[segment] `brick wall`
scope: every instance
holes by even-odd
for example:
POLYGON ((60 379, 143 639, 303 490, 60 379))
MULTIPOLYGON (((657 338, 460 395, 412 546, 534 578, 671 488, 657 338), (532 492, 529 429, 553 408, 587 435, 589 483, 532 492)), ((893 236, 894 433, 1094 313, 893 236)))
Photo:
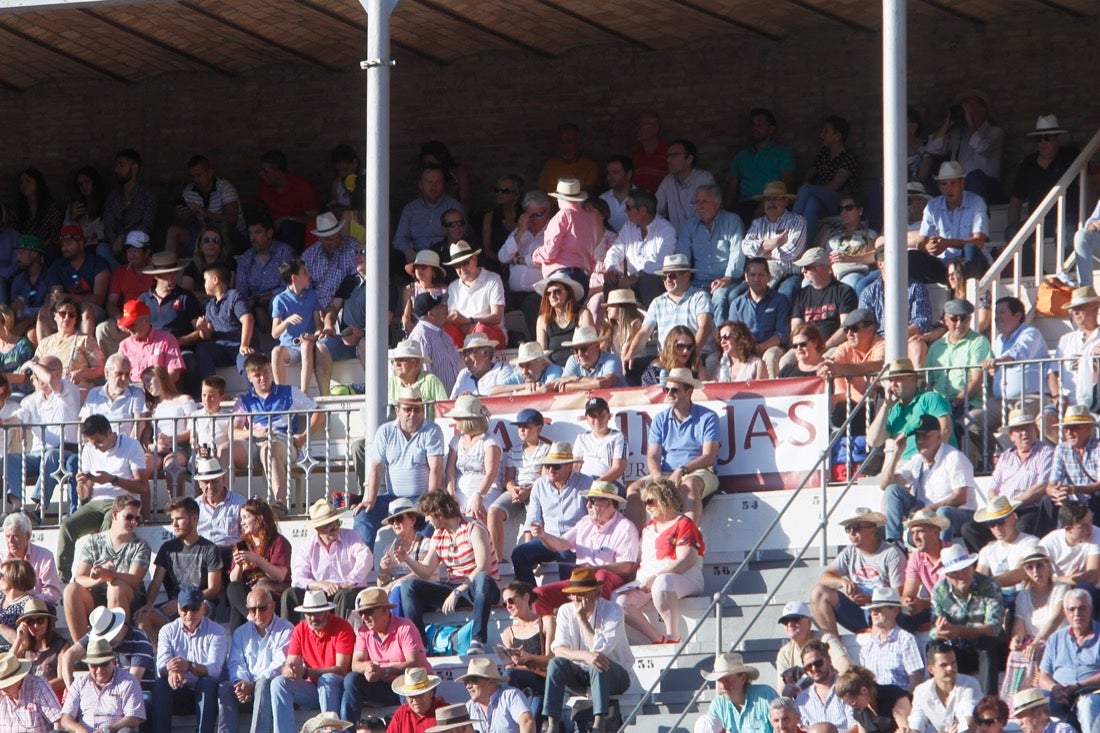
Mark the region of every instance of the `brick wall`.
MULTIPOLYGON (((691 46, 651 53, 619 45, 577 49, 552 62, 517 52, 478 53, 444 68, 399 53, 393 80, 393 199, 395 208, 413 195, 418 143, 433 137, 443 139, 472 175, 476 204, 485 205, 497 174, 514 170, 533 182, 544 158, 553 152, 556 124, 569 119, 583 126, 588 152, 598 159, 629 148, 636 113, 650 108, 661 112, 667 134, 692 138, 700 148, 700 164, 722 176, 731 154, 746 144, 747 109, 757 105, 773 108, 780 120, 780 137, 793 148, 800 166, 806 166, 818 147, 816 132, 823 115, 840 114, 851 120, 851 143, 871 172, 881 159, 881 53, 878 39, 823 20, 819 28, 797 31, 779 44, 745 35, 701 40, 691 46)), ((42 168, 58 198, 68 199, 71 173, 83 163, 97 164, 108 176, 114 150, 133 145, 145 155, 145 178, 157 187, 167 208, 186 179, 185 161, 192 153, 205 152, 241 191, 247 205, 254 202, 257 158, 267 147, 282 147, 294 168, 327 192, 329 148, 344 140, 363 150, 365 74, 358 71, 336 74, 296 65, 266 68, 233 80, 209 74, 172 74, 129 87, 95 79, 62 80, 17 94, 0 93, 5 118, 0 133, 0 148, 5 151, 0 200, 12 201, 17 170, 30 164, 42 168)), ((1024 135, 1039 114, 1055 112, 1082 145, 1100 125, 1100 102, 1092 92, 1100 69, 1096 50, 1083 40, 1095 34, 1096 19, 1076 20, 1033 3, 1011 3, 1018 11, 980 29, 945 15, 922 14, 910 24, 909 100, 932 124, 941 119, 951 95, 964 85, 985 88, 993 99, 995 120, 1009 132, 1004 167, 1009 174, 1032 146, 1024 135)))

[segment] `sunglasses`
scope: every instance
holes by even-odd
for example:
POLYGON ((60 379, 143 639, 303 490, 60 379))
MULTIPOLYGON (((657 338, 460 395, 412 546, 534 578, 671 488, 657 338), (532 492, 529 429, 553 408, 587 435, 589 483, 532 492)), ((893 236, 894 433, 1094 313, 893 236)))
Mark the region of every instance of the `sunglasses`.
POLYGON ((854 333, 859 332, 860 326, 848 326, 843 329, 845 333, 854 333))
POLYGON ((38 626, 47 624, 49 618, 41 616, 40 617, 27 618, 26 623, 31 626, 38 626))
POLYGON ((548 296, 560 295, 564 295, 565 290, 560 288, 553 288, 545 290, 548 296))
POLYGON ((675 387, 662 387, 663 394, 674 396, 678 395, 681 391, 681 388, 675 387))
POLYGON ((179 610, 181 614, 186 613, 195 613, 199 611, 199 606, 180 606, 179 610))
POLYGON ((868 524, 849 524, 846 529, 849 534, 853 533, 857 533, 861 531, 866 528, 873 526, 868 524))
POLYGON ((467 676, 464 682, 466 686, 481 684, 486 678, 474 676, 467 676))
POLYGON ((1006 521, 1006 518, 999 518, 1001 519, 992 520, 985 522, 986 526, 991 528, 994 527, 999 527, 1004 525, 1006 521))
POLYGON ((67 319, 70 318, 77 318, 77 315, 76 311, 68 310, 63 310, 55 312, 55 316, 60 316, 67 319))
POLYGON ((818 658, 804 664, 805 669, 809 670, 812 669, 816 669, 822 667, 826 664, 827 660, 823 658, 818 658))
POLYGON ((944 319, 953 322, 960 322, 964 320, 969 317, 965 316, 947 315, 944 319))
POLYGON ((247 613, 252 614, 258 613, 267 609, 274 605, 269 603, 267 604, 252 606, 246 606, 247 613))
POLYGON ((849 211, 854 210, 858 208, 855 204, 846 204, 839 207, 839 210, 844 211, 849 211))
POLYGON ((663 278, 665 281, 676 280, 681 274, 685 274, 682 272, 671 272, 663 274, 663 278))
POLYGON ((204 244, 210 243, 215 244, 222 244, 222 238, 208 237, 203 237, 201 241, 204 244))
POLYGON ((563 470, 566 466, 566 464, 548 464, 544 466, 547 470, 554 472, 553 471, 563 470))
POLYGON ((140 515, 130 514, 124 514, 122 517, 123 521, 130 522, 141 523, 142 519, 140 515))
POLYGON ((993 725, 999 722, 997 718, 976 717, 975 722, 979 725, 984 725, 986 726, 993 725))
POLYGON ((808 341, 800 341, 798 342, 792 342, 791 346, 795 349, 805 349, 808 345, 808 341))
POLYGON ((674 344, 674 348, 678 350, 687 351, 691 350, 695 348, 695 342, 682 343, 684 342, 679 342, 674 344))
POLYGON ((645 507, 652 507, 657 504, 657 500, 653 498, 648 498, 643 501, 645 507))
POLYGON ((733 339, 733 334, 728 332, 726 333, 721 333, 719 336, 719 340, 725 341, 733 339))
POLYGON ((587 497, 584 499, 584 503, 586 506, 595 505, 600 502, 605 502, 610 500, 607 499, 587 497))
POLYGON ((502 598, 502 602, 506 605, 512 605, 516 602, 517 598, 516 596, 510 596, 502 598))

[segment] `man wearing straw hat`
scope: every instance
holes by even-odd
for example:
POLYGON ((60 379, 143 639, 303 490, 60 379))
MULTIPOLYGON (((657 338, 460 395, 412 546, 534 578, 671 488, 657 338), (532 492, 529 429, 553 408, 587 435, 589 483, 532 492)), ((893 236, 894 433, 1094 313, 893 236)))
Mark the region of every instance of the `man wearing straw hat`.
POLYGON ((350 721, 342 720, 334 713, 328 712, 324 712, 307 720, 300 729, 299 733, 343 733, 354 724, 350 721))
POLYGON ((464 684, 470 697, 466 707, 479 730, 495 733, 536 733, 536 718, 529 709, 530 703, 526 695, 518 689, 508 686, 508 678, 500 673, 493 658, 486 656, 470 658, 466 674, 454 678, 456 682, 464 684))
POLYGON ((565 364, 561 377, 555 382, 554 387, 557 391, 590 391, 598 389, 608 389, 620 386, 623 378, 622 366, 619 356, 603 349, 603 341, 594 326, 581 326, 576 329, 571 340, 564 343, 572 352, 565 364))
POLYGON ((1001 176, 1004 133, 1003 129, 990 123, 990 98, 985 92, 970 88, 957 93, 942 123, 927 140, 926 153, 958 161, 960 188, 965 174, 966 191, 973 191, 987 200, 1000 201, 1001 191, 1001 176))
POLYGON ((1051 720, 1051 702, 1046 692, 1039 688, 1027 688, 1014 693, 1012 699, 1012 705, 1013 715, 1019 722, 1022 733, 1076 733, 1076 729, 1067 722, 1060 720, 1051 720))
MULTIPOLYGON (((405 703, 394 711, 387 729, 388 733, 420 733, 436 724, 436 712, 446 706, 446 701, 434 692, 442 681, 440 677, 429 673, 423 668, 411 667, 392 682, 391 687, 394 694, 405 699, 405 703)), ((462 709, 468 713, 464 705, 459 705, 462 709)))
POLYGON ((642 326, 632 339, 623 354, 624 361, 629 364, 634 355, 639 353, 656 330, 660 344, 664 344, 670 331, 677 325, 683 325, 694 333, 697 353, 705 353, 712 349, 710 338, 714 327, 711 301, 708 292, 690 285, 693 269, 687 256, 682 254, 674 254, 664 258, 663 267, 656 273, 663 278, 665 291, 652 300, 644 317, 642 326))
POLYGON ((511 555, 515 579, 535 586, 534 567, 540 563, 558 562, 559 581, 568 578, 575 562, 575 554, 571 551, 554 551, 539 538, 543 531, 560 538, 586 514, 583 493, 592 485, 592 478, 574 470, 572 445, 568 442, 555 442, 542 460, 543 475, 533 482, 527 507, 526 526, 528 540, 516 545, 511 555))
POLYGON ((353 522, 355 529, 373 553, 376 536, 391 502, 399 497, 409 498, 414 502, 427 491, 443 488, 445 444, 441 427, 427 418, 428 404, 417 387, 401 387, 396 397, 396 419, 381 425, 369 447, 369 459, 363 499, 353 509, 353 522), (382 494, 383 477, 385 490, 382 494))
POLYGON ((861 641, 860 664, 874 673, 878 685, 893 685, 911 692, 923 677, 924 664, 915 636, 897 625, 902 609, 901 597, 896 589, 880 586, 873 591, 869 604, 864 607, 871 621, 871 632, 861 641))
POLYGON ((574 569, 568 585, 561 590, 573 600, 557 610, 557 626, 551 649, 554 655, 548 664, 543 708, 542 712, 548 723, 546 730, 557 731, 562 712, 566 688, 589 691, 594 718, 592 730, 603 733, 607 728, 612 698, 623 694, 630 687, 634 659, 627 636, 624 613, 618 605, 600 597, 602 584, 591 567, 582 566, 574 569))
POLYGON ((754 198, 763 202, 763 215, 753 220, 742 242, 742 249, 747 258, 760 257, 768 262, 770 285, 791 302, 801 286, 802 279, 798 268, 793 264, 807 247, 807 220, 800 215, 787 210, 788 203, 797 197, 787 192, 786 185, 781 181, 772 181, 766 184, 762 193, 754 198))
POLYGON ((941 554, 945 545, 941 534, 950 527, 949 521, 932 510, 924 508, 917 510, 904 524, 913 548, 906 565, 905 582, 902 591, 902 598, 906 614, 902 618, 903 626, 910 631, 931 621, 931 593, 935 586, 943 577, 941 554))
MULTIPOLYGON (((1057 527, 1057 518, 1048 511, 1041 511, 1056 449, 1041 436, 1039 426, 1042 418, 1027 408, 1016 408, 1009 412, 1006 426, 1011 446, 998 457, 993 473, 989 492, 990 496, 1001 496, 1017 504, 1014 512, 1019 520, 1019 528, 1022 532, 1041 537, 1057 527)), ((968 534, 964 527, 964 536, 972 547, 982 546, 991 539, 991 535, 981 532, 968 534)))
POLYGON ((59 722, 62 712, 56 695, 46 681, 37 675, 29 674, 32 661, 19 659, 9 652, 0 654, 0 729, 16 733, 49 733, 59 722))
POLYGON ((358 628, 350 672, 344 677, 340 711, 343 717, 354 720, 360 719, 363 704, 367 702, 379 706, 395 705, 400 701, 392 688, 407 670, 414 669, 433 671, 425 653, 424 643, 417 628, 407 619, 393 615, 394 604, 389 602, 386 589, 372 586, 361 591, 356 598, 356 610, 363 624, 358 628))
POLYGON ((91 642, 82 660, 88 666, 88 674, 79 677, 67 691, 58 729, 75 733, 83 733, 87 731, 112 731, 118 733, 137 733, 139 727, 148 719, 139 681, 125 669, 118 665, 116 652, 104 638, 91 642))
POLYGON ((953 159, 942 162, 936 178, 941 195, 930 200, 924 211, 917 247, 945 263, 962 258, 968 260, 978 274, 983 274, 990 264, 983 250, 988 238, 988 210, 983 197, 964 188, 965 169, 953 159))
POLYGON ((520 345, 515 359, 510 362, 515 368, 510 376, 489 390, 490 395, 527 394, 544 393, 551 390, 561 376, 562 368, 550 360, 551 352, 543 349, 538 341, 528 341, 520 345))
POLYGON ((859 632, 868 627, 868 617, 864 605, 871 601, 873 592, 882 587, 900 590, 904 582, 905 556, 897 546, 879 539, 878 532, 886 523, 886 516, 861 506, 850 516, 841 521, 849 539, 849 545, 843 548, 829 567, 824 570, 810 595, 815 621, 823 632, 838 636, 837 622, 850 631, 859 632))
POLYGON ((227 679, 219 684, 218 694, 220 705, 217 733, 238 733, 241 706, 252 705, 251 733, 262 733, 271 729, 272 719, 270 688, 271 681, 280 673, 286 658, 286 651, 293 628, 292 623, 276 615, 276 604, 269 590, 253 589, 246 598, 249 621, 236 629, 232 635, 227 667, 227 679))
POLYGON ((514 378, 515 368, 506 362, 494 359, 494 349, 502 342, 491 338, 485 333, 476 332, 467 335, 458 351, 461 353, 465 368, 458 374, 450 395, 453 399, 465 393, 476 395, 488 395, 495 385, 506 384, 514 378))
MULTIPOLYGON (((591 567, 601 585, 601 597, 609 599, 612 591, 626 583, 636 571, 639 554, 639 536, 637 528, 620 511, 626 500, 620 495, 618 485, 596 480, 582 494, 586 515, 570 526, 562 536, 553 536, 541 528, 537 537, 551 552, 574 552, 576 565, 591 567)), ((569 600, 563 590, 570 585, 570 580, 542 584, 535 588, 537 599, 534 605, 540 615, 551 614, 569 600)))
POLYGON ((367 576, 374 567, 373 552, 362 540, 355 530, 342 528, 343 511, 336 508, 327 500, 322 498, 313 503, 309 510, 309 526, 315 533, 303 549, 295 553, 291 571, 291 587, 282 593, 282 616, 293 622, 299 620, 295 608, 311 592, 318 591, 334 602, 339 616, 344 619, 352 608, 357 594, 367 583, 367 576))
POLYGON ((460 703, 452 705, 445 705, 436 709, 435 714, 436 725, 424 729, 423 733, 442 733, 446 731, 453 731, 457 733, 474 733, 475 729, 468 709, 465 704, 460 703))
POLYGON ((501 343, 506 343, 506 333, 502 330, 505 302, 504 286, 499 275, 480 266, 478 258, 481 249, 474 250, 467 241, 461 240, 449 247, 449 260, 443 264, 454 269, 459 277, 448 286, 448 312, 446 330, 458 346, 466 335, 481 333, 501 343))
POLYGON ((589 277, 595 268, 595 252, 599 239, 596 220, 582 205, 589 195, 582 189, 582 182, 575 178, 558 178, 556 188, 549 195, 558 200, 558 211, 546 225, 543 244, 533 252, 532 260, 541 266, 544 279, 559 271, 582 285, 582 293, 577 303, 582 303, 587 296, 589 277))
POLYGON ((1092 400, 1097 379, 1097 371, 1094 357, 1100 337, 1098 314, 1100 310, 1100 299, 1091 285, 1073 289, 1068 307, 1072 329, 1059 339, 1055 352, 1055 361, 1047 367, 1047 389, 1053 400, 1061 405, 1089 404, 1092 400))
POLYGON ((770 702, 778 696, 768 685, 754 683, 759 677, 759 670, 755 667, 744 663, 740 653, 730 652, 716 655, 711 672, 701 672, 704 680, 715 683, 715 695, 706 713, 718 719, 726 731, 740 731, 767 730, 770 724, 770 702))
POLYGON ((944 578, 932 589, 932 638, 951 642, 959 659, 958 670, 968 672, 976 671, 983 690, 990 694, 996 691, 1003 643, 1002 639, 1005 608, 1001 590, 990 578, 974 571, 978 557, 959 545, 951 545, 941 552, 944 578))
POLYGON ((1025 577, 1022 560, 1039 542, 1039 537, 1021 532, 1018 526, 1017 503, 999 495, 991 497, 987 505, 975 512, 973 522, 966 526, 977 525, 990 534, 993 540, 979 545, 977 572, 991 578, 1002 590, 1006 607, 1013 606, 1017 592, 1022 590, 1025 577))
POLYGON ((1095 731, 1100 723, 1100 694, 1096 694, 1100 681, 1100 623, 1093 618, 1093 603, 1089 591, 1082 588, 1072 588, 1064 594, 1062 606, 1066 624, 1051 635, 1047 642, 1039 668, 1038 686, 1050 692, 1052 712, 1064 720, 1076 720, 1080 731, 1095 731))
MULTIPOLYGON (((388 354, 388 359, 391 365, 391 373, 388 378, 387 389, 388 401, 391 406, 397 404, 400 390, 411 388, 419 390, 425 401, 426 405, 447 399, 448 393, 438 376, 428 370, 432 362, 424 354, 420 343, 412 340, 400 341, 388 354)), ((429 407, 427 415, 429 420, 434 420, 434 408, 429 407)))
POLYGON ((1055 447, 1052 465, 1046 489, 1047 497, 1043 500, 1044 508, 1040 510, 1051 515, 1069 497, 1086 503, 1095 517, 1100 510, 1100 440, 1092 435, 1097 422, 1086 405, 1077 404, 1066 408, 1061 423, 1062 441, 1055 447))

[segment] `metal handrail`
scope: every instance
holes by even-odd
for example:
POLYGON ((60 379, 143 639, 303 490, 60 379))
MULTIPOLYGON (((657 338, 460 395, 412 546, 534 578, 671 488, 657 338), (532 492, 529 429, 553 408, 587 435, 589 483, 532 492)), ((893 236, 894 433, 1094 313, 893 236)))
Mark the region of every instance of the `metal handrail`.
MULTIPOLYGON (((886 368, 885 364, 872 378, 862 399, 850 409, 844 421, 834 432, 828 443, 771 523, 765 530, 720 590, 713 595, 711 603, 699 614, 699 618, 676 649, 658 676, 623 720, 620 733, 635 719, 643 707, 654 695, 656 690, 670 670, 675 661, 683 654, 688 642, 697 636, 709 614, 720 606, 721 599, 726 595, 800 494, 812 476, 826 466, 837 443, 848 434, 848 428, 861 407, 871 399, 880 383, 886 368)), ((793 569, 795 563, 800 562, 808 546, 826 526, 833 509, 828 509, 807 543, 788 569, 793 569)), ((853 471, 838 500, 842 498, 859 477, 861 471, 853 471)), ((685 708, 685 713, 695 703, 706 686, 702 685, 685 708)), ((860 465, 861 470, 877 451, 869 451, 867 456, 860 465)), ((753 625, 751 621, 733 645, 741 643, 747 630, 753 625)), ((682 714, 677 724, 684 718, 682 714)))
POLYGON ((1087 165, 1093 156, 1100 148, 1100 130, 1098 130, 1057 183, 1047 194, 1008 243, 997 258, 979 281, 978 290, 983 293, 1001 274, 1011 261, 1015 263, 1014 285, 1016 292, 1020 292, 1021 282, 1022 246, 1034 233, 1036 242, 1035 253, 1036 258, 1034 284, 1038 285, 1044 276, 1042 269, 1042 248, 1044 220, 1053 208, 1057 205, 1057 227, 1056 236, 1058 261, 1060 269, 1068 262, 1064 257, 1065 213, 1065 197, 1074 179, 1079 179, 1077 229, 1086 215, 1086 198, 1087 165))

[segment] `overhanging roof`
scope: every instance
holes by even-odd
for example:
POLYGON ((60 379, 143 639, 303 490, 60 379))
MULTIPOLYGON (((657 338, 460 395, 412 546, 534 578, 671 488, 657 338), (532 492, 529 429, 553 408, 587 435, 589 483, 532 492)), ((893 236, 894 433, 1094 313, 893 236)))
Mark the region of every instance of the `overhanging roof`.
MULTIPOLYGON (((55 0, 4 0, 0 5, 0 86, 17 91, 60 78, 100 76, 126 85, 165 73, 203 71, 235 77, 256 68, 286 62, 304 63, 332 71, 355 69, 365 54, 364 11, 358 0, 169 0, 59 2, 55 0)), ((825 25, 873 35, 881 27, 880 5, 872 0, 638 0, 593 2, 589 0, 400 0, 392 19, 393 54, 398 60, 416 58, 446 65, 491 50, 519 50, 552 59, 576 47, 621 44, 644 49, 667 49, 709 37, 741 37, 780 42, 793 31, 825 25)), ((1097 14, 1095 0, 909 0, 910 16, 959 19, 980 26, 1021 11, 1054 9, 1069 19, 1097 14)))

